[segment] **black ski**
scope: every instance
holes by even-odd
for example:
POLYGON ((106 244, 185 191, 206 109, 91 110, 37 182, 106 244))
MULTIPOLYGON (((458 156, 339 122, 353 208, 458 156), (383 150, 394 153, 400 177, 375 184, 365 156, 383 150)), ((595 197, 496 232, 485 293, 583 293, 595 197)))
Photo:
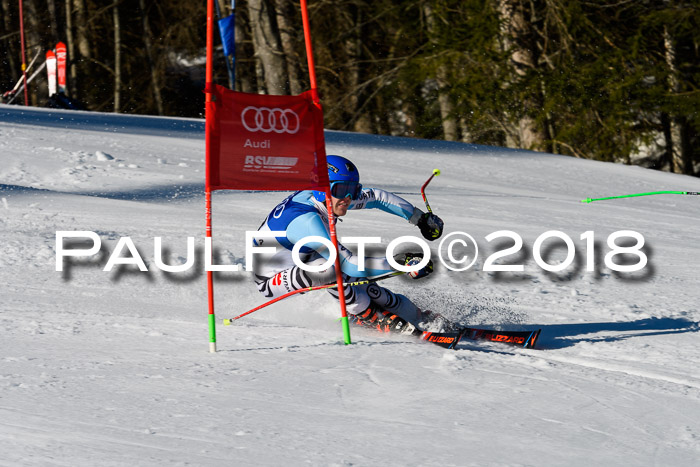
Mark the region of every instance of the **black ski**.
POLYGON ((417 328, 401 319, 398 327, 385 326, 373 324, 368 324, 355 320, 350 321, 356 325, 372 329, 376 329, 381 332, 395 332, 398 334, 406 333, 448 349, 455 349, 460 341, 469 340, 484 340, 494 342, 498 342, 525 348, 534 348, 541 331, 541 328, 534 331, 504 331, 467 327, 458 329, 456 325, 451 324, 450 328, 459 330, 444 332, 437 332, 423 331, 417 328))
POLYGON ((485 340, 493 342, 498 342, 518 346, 524 348, 535 348, 536 343, 542 329, 531 331, 502 331, 472 328, 467 327, 461 330, 460 340, 485 340))
POLYGON ((541 329, 533 331, 502 331, 474 328, 466 327, 457 332, 448 332, 442 333, 417 330, 413 333, 421 339, 448 349, 455 349, 460 341, 469 340, 484 340, 494 342, 498 342, 525 348, 534 348, 541 331, 541 329))
POLYGON ((462 337, 462 332, 446 332, 442 333, 438 332, 421 331, 417 329, 413 334, 417 336, 422 340, 424 340, 448 349, 455 349, 462 337))

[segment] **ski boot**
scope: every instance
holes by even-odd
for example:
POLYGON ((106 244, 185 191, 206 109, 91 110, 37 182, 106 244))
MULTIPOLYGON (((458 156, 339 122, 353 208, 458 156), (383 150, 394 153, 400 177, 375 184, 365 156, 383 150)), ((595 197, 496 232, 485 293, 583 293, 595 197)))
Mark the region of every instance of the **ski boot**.
POLYGON ((370 304, 366 311, 353 316, 353 322, 358 325, 376 329, 381 332, 392 332, 400 334, 415 334, 417 330, 415 326, 397 315, 385 310, 381 310, 374 304, 370 304))

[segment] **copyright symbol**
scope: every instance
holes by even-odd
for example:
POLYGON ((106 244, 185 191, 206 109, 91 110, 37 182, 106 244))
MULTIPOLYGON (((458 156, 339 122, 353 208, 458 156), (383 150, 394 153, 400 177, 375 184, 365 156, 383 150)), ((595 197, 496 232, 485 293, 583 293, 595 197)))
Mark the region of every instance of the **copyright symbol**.
POLYGON ((453 232, 443 238, 439 245, 438 250, 439 258, 443 265, 450 270, 459 272, 469 269, 476 261, 478 254, 478 246, 474 238, 466 232, 453 232), (467 253, 462 252, 460 257, 455 257, 455 246, 461 246, 461 250, 467 250, 467 253), (443 247, 451 237, 456 237, 446 244, 446 248, 447 262, 443 254, 443 247))

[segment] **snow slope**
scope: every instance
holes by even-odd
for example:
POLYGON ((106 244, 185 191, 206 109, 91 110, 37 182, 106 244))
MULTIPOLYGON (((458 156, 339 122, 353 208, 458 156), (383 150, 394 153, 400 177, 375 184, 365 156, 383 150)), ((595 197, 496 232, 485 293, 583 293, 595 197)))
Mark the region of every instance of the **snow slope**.
MULTIPOLYGON (((700 191, 699 179, 635 168, 539 153, 452 143, 327 132, 328 152, 348 155, 359 166, 364 185, 388 188, 421 207, 420 186, 437 166, 443 171, 427 189, 432 209, 445 220, 446 233, 465 231, 477 240, 481 252, 473 269, 458 274, 441 267, 422 283, 398 277, 383 284, 463 324, 517 329, 543 327, 538 350, 523 350, 497 344, 473 343, 452 352, 410 339, 354 330, 352 346, 343 346, 336 305, 324 291, 294 297, 218 330, 219 353, 208 354, 206 290, 202 264, 204 151, 203 121, 0 107, 0 465, 140 465, 388 465, 395 466, 536 465, 700 465, 700 355, 698 351, 700 236, 700 198, 665 195, 582 204, 583 198, 661 190, 700 191), (604 265, 607 236, 618 230, 635 230, 644 235, 649 264, 638 273, 615 273, 604 265), (576 262, 560 273, 546 273, 533 261, 534 240, 549 229, 566 232, 576 244, 576 262), (88 260, 66 260, 64 272, 56 272, 56 231, 97 231, 103 243, 101 254, 88 260), (483 272, 487 256, 512 245, 508 238, 487 242, 484 237, 502 229, 517 232, 524 240, 523 250, 503 260, 525 266, 522 273, 483 272), (197 237, 198 264, 188 273, 164 273, 153 268, 153 237, 162 237, 170 262, 185 262, 187 236, 197 237), (147 273, 130 266, 101 271, 120 237, 130 236, 150 267, 147 273), (585 231, 595 231, 595 270, 587 273, 585 231)), ((218 261, 227 264, 244 262, 244 231, 254 230, 285 193, 215 192, 214 227, 218 261)), ((216 286, 217 317, 231 317, 263 302, 246 272, 219 274, 216 286)), ((381 212, 351 212, 338 227, 340 235, 381 235, 384 245, 399 235, 419 235, 415 227, 381 212)), ((550 241, 543 250, 551 265, 565 259, 563 243, 550 241)))

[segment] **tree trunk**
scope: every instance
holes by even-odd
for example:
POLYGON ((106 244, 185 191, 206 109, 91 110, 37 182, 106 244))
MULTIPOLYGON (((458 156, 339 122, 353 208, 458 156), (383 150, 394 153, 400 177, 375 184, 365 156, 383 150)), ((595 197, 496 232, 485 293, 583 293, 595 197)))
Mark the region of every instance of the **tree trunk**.
MULTIPOLYGON (((45 47, 43 35, 44 27, 40 22, 35 0, 23 0, 24 10, 25 31, 26 49, 26 54, 27 66, 31 60, 40 48, 45 54, 45 51, 54 47, 45 47)), ((47 73, 40 73, 28 86, 29 101, 35 105, 40 105, 48 95, 48 82, 47 73)), ((40 55, 36 64, 37 66, 45 56, 40 55)), ((27 76, 28 79, 31 72, 27 76)))
MULTIPOLYGON (((378 95, 374 98, 375 104, 373 109, 368 109, 368 113, 372 114, 373 125, 373 129, 372 133, 388 135, 392 135, 392 129, 390 119, 390 113, 382 95, 378 95)), ((379 86, 383 85, 380 81, 379 86)))
POLYGON ((158 115, 163 115, 163 104, 161 94, 161 86, 153 55, 152 35, 145 6, 145 0, 139 0, 139 6, 142 18, 142 23, 143 41, 145 46, 148 65, 150 71, 153 93, 158 115))
POLYGON ((256 54, 255 59, 255 73, 257 85, 257 92, 260 94, 268 94, 267 86, 265 80, 265 75, 262 63, 259 57, 256 54))
POLYGON ((461 141, 465 143, 473 143, 474 141, 473 135, 469 126, 469 123, 467 119, 464 115, 461 115, 459 119, 459 123, 461 135, 461 141))
POLYGON ((68 51, 67 65, 70 78, 68 82, 69 91, 71 96, 77 97, 78 93, 78 81, 77 58, 75 53, 76 47, 73 32, 72 0, 65 0, 66 20, 66 35, 68 51))
MULTIPOLYGON (((438 86, 438 102, 441 116, 444 139, 448 141, 457 141, 459 137, 459 132, 457 120, 455 113, 455 107, 449 92, 449 83, 447 66, 443 63, 439 63, 436 69, 436 74, 435 78, 438 86)), ((434 44, 436 43, 437 28, 435 15, 432 6, 429 1, 423 2, 423 12, 425 16, 429 40, 434 44)))
POLYGON ((241 8, 237 6, 235 17, 235 30, 237 57, 236 64, 236 80, 238 85, 238 89, 242 92, 251 93, 257 92, 257 86, 254 86, 251 77, 255 75, 254 70, 254 66, 244 66, 239 57, 249 57, 254 54, 249 43, 242 39, 250 36, 250 30, 248 22, 241 8))
POLYGON ((443 133, 445 141, 457 141, 459 138, 457 121, 455 117, 455 107, 451 97, 447 89, 448 84, 447 75, 447 71, 445 65, 440 65, 436 71, 437 71, 436 77, 439 88, 438 93, 438 100, 442 121, 443 133))
MULTIPOLYGON (((7 47, 4 52, 3 60, 6 60, 9 67, 9 71, 11 78, 11 86, 14 86, 21 74, 21 66, 17 58, 19 55, 18 47, 14 44, 20 42, 11 37, 4 40, 7 47)), ((8 33, 16 28, 12 23, 13 18, 11 14, 10 0, 2 0, 3 25, 6 32, 8 33)))
POLYGON ((38 47, 45 51, 53 48, 53 45, 45 44, 45 25, 40 22, 40 18, 35 0, 23 0, 24 10, 24 24, 27 55, 27 61, 31 60, 38 47))
MULTIPOLYGON (((688 174, 692 174, 693 170, 691 161, 690 152, 687 142, 687 123, 683 117, 678 115, 669 115, 669 130, 667 133, 666 142, 668 154, 670 155, 671 169, 674 173, 688 174)), ((668 79, 669 91, 671 95, 675 95, 681 91, 679 76, 679 72, 676 63, 676 48, 674 40, 667 27, 664 27, 663 34, 666 64, 668 68, 668 79)))
POLYGON ((285 95, 290 93, 288 79, 287 66, 282 46, 273 3, 269 0, 249 0, 248 4, 255 54, 259 61, 267 93, 277 95, 285 95))
POLYGON ((352 3, 347 6, 347 14, 351 22, 356 25, 352 32, 344 42, 345 52, 348 60, 347 85, 350 94, 347 109, 347 126, 341 129, 349 129, 361 133, 372 133, 373 128, 370 109, 365 107, 367 99, 367 86, 363 85, 362 78, 366 72, 366 65, 363 61, 363 39, 365 31, 363 9, 352 3))
POLYGON ((91 57, 89 32, 88 29, 88 18, 86 6, 84 0, 73 0, 74 9, 75 11, 77 24, 76 31, 76 38, 79 54, 84 59, 90 59, 91 57))
POLYGON ((115 4, 113 10, 114 40, 114 105, 113 110, 116 114, 120 111, 121 101, 121 30, 119 14, 119 8, 118 4, 115 4))
MULTIPOLYGON (((529 70, 536 70, 538 66, 538 45, 534 29, 531 23, 531 19, 528 13, 534 11, 534 6, 528 0, 499 0, 497 5, 501 23, 501 39, 504 49, 510 53, 510 65, 513 77, 513 84, 525 78, 529 70)), ((534 116, 541 108, 541 97, 538 90, 530 89, 521 103, 522 109, 519 114, 516 127, 517 131, 517 147, 528 149, 542 148, 545 141, 545 131, 538 125, 534 116)))
POLYGON ((298 22, 293 20, 298 16, 292 4, 291 0, 276 0, 277 10, 277 18, 282 48, 287 65, 287 70, 289 85, 289 89, 292 94, 297 95, 304 91, 302 70, 301 67, 301 57, 297 54, 295 46, 295 27, 298 27, 298 22))
POLYGON ((58 26, 58 19, 55 0, 47 0, 47 7, 49 16, 51 35, 54 44, 61 40, 60 33, 58 26))

